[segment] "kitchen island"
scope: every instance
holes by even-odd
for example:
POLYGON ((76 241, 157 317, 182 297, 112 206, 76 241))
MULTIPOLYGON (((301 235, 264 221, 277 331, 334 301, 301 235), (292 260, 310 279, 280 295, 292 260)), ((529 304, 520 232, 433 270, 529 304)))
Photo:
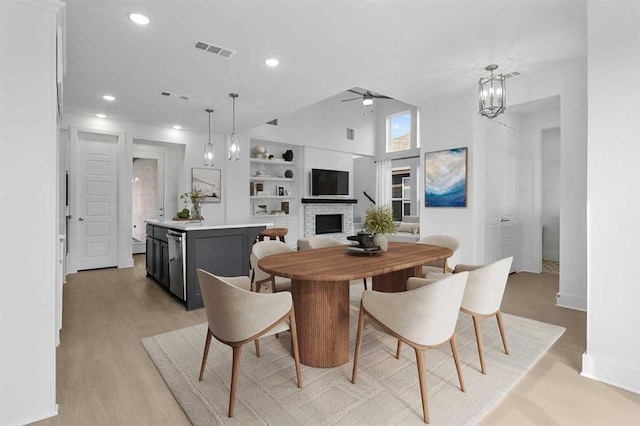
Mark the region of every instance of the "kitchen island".
POLYGON ((217 225, 206 225, 196 221, 162 221, 148 220, 146 226, 146 266, 147 276, 152 277, 178 298, 184 301, 187 310, 202 308, 203 302, 196 271, 200 268, 220 276, 235 276, 248 275, 250 251, 259 233, 270 224, 260 223, 217 225))

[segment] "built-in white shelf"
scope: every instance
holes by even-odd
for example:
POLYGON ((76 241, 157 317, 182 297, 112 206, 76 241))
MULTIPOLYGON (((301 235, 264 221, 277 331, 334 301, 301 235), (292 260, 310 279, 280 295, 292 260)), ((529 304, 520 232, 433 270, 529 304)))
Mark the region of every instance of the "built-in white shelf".
POLYGON ((288 217, 292 215, 290 214, 258 214, 260 215, 255 215, 249 216, 252 218, 272 217, 288 217))
POLYGON ((277 196, 273 195, 269 196, 263 196, 257 195, 259 196, 251 196, 248 198, 253 199, 292 199, 296 197, 292 195, 286 196, 277 196))
POLYGON ((294 167, 297 166, 297 163, 293 161, 285 161, 281 159, 266 159, 250 158, 251 163, 259 163, 283 165, 290 165, 294 167))
POLYGON ((259 182, 266 181, 295 182, 295 179, 291 178, 273 177, 265 176, 267 177, 257 176, 251 176, 249 181, 257 181, 259 182))

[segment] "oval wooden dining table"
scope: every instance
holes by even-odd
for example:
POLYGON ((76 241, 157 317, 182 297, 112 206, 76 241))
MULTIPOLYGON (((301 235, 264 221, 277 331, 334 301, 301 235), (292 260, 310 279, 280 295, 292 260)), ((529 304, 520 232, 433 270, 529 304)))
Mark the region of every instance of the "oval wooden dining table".
POLYGON ((387 252, 381 252, 370 255, 354 254, 346 251, 347 246, 336 246, 318 249, 272 255, 259 260, 258 265, 264 272, 291 279, 291 290, 294 303, 299 347, 300 362, 311 367, 333 367, 345 364, 349 361, 349 289, 351 280, 372 277, 372 290, 386 292, 406 291, 406 282, 409 277, 422 276, 422 265, 429 262, 449 258, 453 253, 451 249, 427 244, 390 242, 387 252))

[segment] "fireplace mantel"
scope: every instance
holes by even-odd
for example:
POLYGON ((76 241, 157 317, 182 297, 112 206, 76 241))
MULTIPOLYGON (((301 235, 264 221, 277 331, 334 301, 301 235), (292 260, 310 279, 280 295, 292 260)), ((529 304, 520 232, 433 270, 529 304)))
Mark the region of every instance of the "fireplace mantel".
POLYGON ((357 203, 357 199, 341 198, 302 198, 302 203, 326 204, 337 203, 349 204, 353 204, 357 203))

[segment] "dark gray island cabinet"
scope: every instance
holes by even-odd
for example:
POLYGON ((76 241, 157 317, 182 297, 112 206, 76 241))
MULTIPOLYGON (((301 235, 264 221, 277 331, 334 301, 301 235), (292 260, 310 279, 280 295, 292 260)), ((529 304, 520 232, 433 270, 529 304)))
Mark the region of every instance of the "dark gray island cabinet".
POLYGON ((187 311, 204 307, 196 271, 200 268, 220 276, 237 276, 248 275, 251 249, 260 231, 264 230, 268 224, 202 225, 197 222, 172 222, 147 221, 146 230, 146 274, 155 280, 172 293, 185 301, 187 311))

